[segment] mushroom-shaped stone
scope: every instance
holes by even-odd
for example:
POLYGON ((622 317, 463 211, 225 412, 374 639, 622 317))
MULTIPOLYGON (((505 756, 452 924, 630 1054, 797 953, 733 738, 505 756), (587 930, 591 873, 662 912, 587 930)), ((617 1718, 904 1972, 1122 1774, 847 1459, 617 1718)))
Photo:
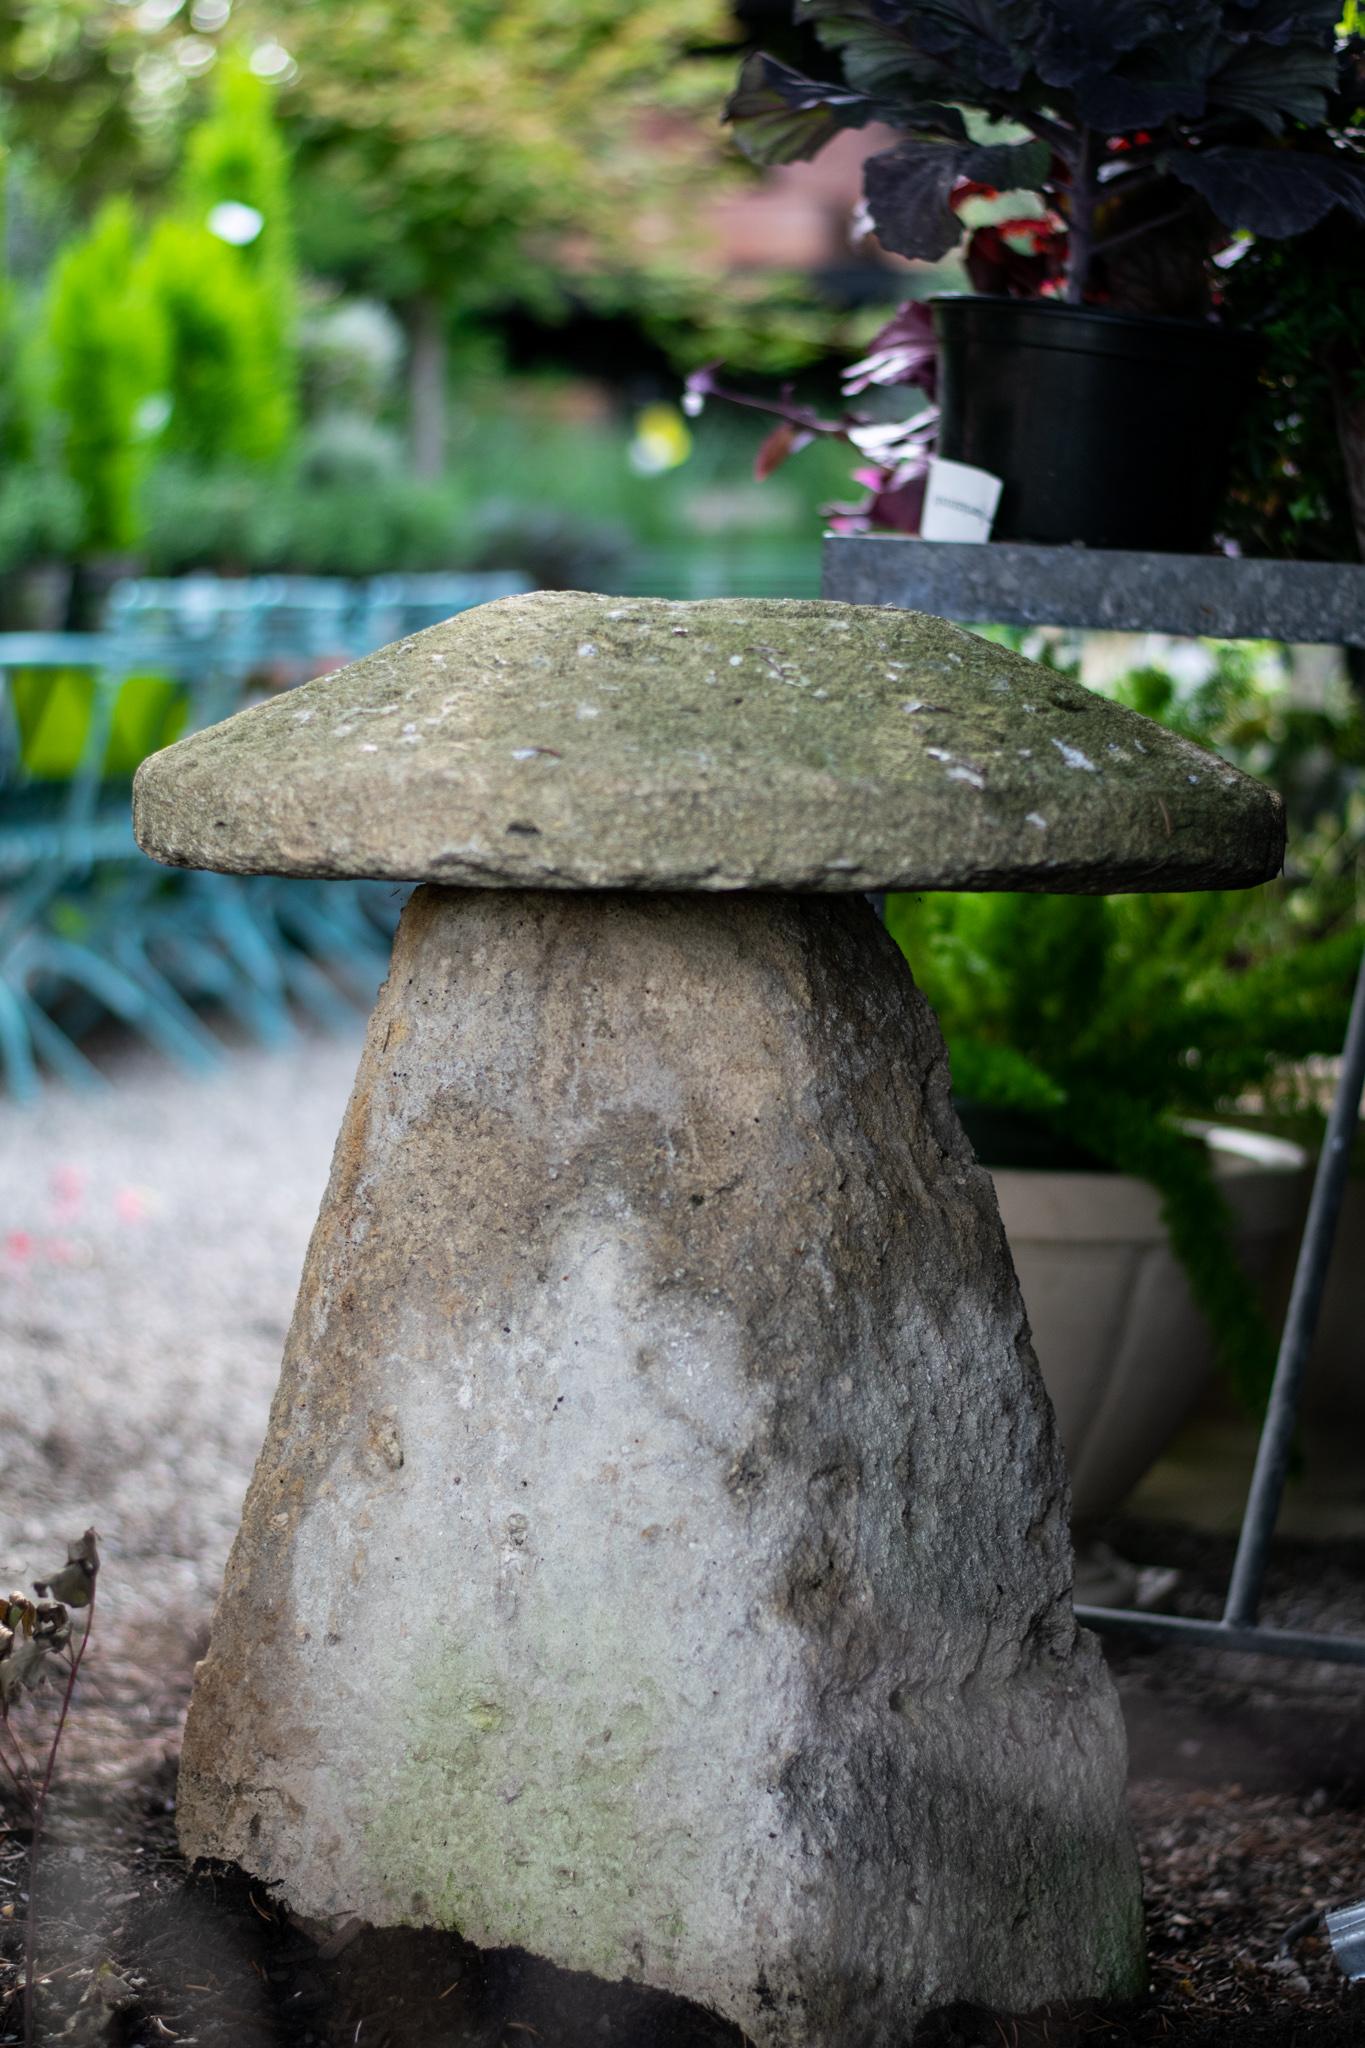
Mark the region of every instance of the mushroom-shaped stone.
POLYGON ((541 592, 481 606, 180 742, 141 768, 134 817, 143 849, 169 864, 247 872, 555 889, 862 891, 930 889, 1120 890, 1236 886, 1267 879, 1284 852, 1280 805, 1272 792, 1185 740, 982 638, 928 615, 819 602, 756 600, 678 603, 541 592))
POLYGON ((808 602, 671 604, 565 594, 510 599, 468 614, 173 746, 139 773, 137 834, 159 859, 243 871, 425 879, 404 913, 309 1253, 278 1394, 188 1719, 178 1810, 185 1849, 244 1864, 305 1915, 455 1927, 472 1940, 678 1991, 737 2020, 761 2048, 896 2048, 926 2010, 964 1998, 1009 2009, 1135 1990, 1143 1980, 1139 1879, 1124 1809, 1123 1728, 1097 1647, 1072 1618, 1065 1472, 992 1192, 956 1122, 938 1027, 860 891, 894 885, 1100 889, 1256 882, 1279 865, 1282 825, 1274 796, 1197 749, 996 647, 930 618, 808 602))

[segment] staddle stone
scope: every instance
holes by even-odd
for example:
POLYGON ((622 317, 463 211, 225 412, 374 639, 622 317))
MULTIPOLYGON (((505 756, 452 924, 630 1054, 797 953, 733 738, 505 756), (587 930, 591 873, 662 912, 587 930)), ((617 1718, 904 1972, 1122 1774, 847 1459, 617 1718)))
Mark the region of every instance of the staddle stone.
POLYGON ((855 890, 964 888, 1102 891, 1236 886, 1267 879, 1283 857, 1283 811, 1274 793, 1186 740, 1013 653, 936 618, 875 608, 783 600, 658 601, 543 592, 484 605, 181 741, 140 768, 134 816, 140 845, 170 864, 259 872, 564 889, 855 890))
POLYGON ((137 837, 160 860, 237 871, 414 879, 309 1253, 273 1413, 188 1719, 178 1811, 186 1851, 238 1861, 305 1915, 456 1928, 473 1941, 682 1992, 740 2022, 759 2048, 903 2048, 926 2010, 963 1998, 1009 2008, 1133 1991, 1142 1981, 1139 1876, 1124 1811, 1123 1726, 1097 1647, 1072 1619, 1064 1468, 992 1193, 953 1115, 943 1042, 900 957, 858 892, 894 886, 1089 890, 1248 884, 1275 872, 1284 842, 1279 799, 1208 754, 1020 658, 929 617, 834 605, 751 601, 688 605, 553 593, 488 605, 170 747, 138 772, 137 837))
POLYGON ((452 1927, 482 1946, 518 1946, 569 1968, 671 1988, 735 2018, 762 2048, 887 2048, 910 2039, 916 2013, 962 1997, 1022 2010, 1049 1998, 1130 1993, 1142 1983, 1139 1879, 1125 1813, 1122 1720, 1096 1644, 1072 1619, 1064 1467, 992 1192, 955 1120, 943 1043, 895 948, 860 899, 508 895, 423 888, 408 906, 369 1034, 300 1290, 278 1394, 189 1716, 177 1809, 185 1851, 239 1862, 306 1915, 452 1927))

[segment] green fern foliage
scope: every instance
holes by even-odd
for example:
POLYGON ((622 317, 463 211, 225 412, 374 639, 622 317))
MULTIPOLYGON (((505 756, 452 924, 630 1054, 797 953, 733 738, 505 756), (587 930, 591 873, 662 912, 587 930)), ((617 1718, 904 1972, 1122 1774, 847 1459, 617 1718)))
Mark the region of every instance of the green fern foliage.
POLYGON ((1361 897, 1365 863, 1365 796, 1353 783, 1362 754, 1359 712, 1297 709, 1255 681, 1247 658, 1229 653, 1197 691, 1184 693, 1159 669, 1128 676, 1114 694, 1278 783, 1291 800, 1291 850, 1285 878, 1259 891, 1101 898, 1024 895, 941 895, 888 897, 887 923, 944 1027, 958 1097, 988 1109, 1021 1112, 1107 1168, 1145 1178, 1159 1191, 1171 1240, 1215 1335, 1220 1362, 1249 1406, 1263 1401, 1274 1359, 1271 1337, 1232 1244, 1230 1218, 1203 1147, 1186 1126, 1260 1104, 1304 1115, 1314 1096, 1311 1062, 1339 1052, 1362 946, 1361 897))

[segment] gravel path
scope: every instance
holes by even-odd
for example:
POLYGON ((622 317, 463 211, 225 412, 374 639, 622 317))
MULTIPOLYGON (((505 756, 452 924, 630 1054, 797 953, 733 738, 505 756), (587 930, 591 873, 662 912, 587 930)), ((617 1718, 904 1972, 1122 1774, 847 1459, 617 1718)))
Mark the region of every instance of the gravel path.
POLYGON ((351 1037, 298 1037, 282 1050, 234 1049, 210 1077, 182 1074, 150 1051, 120 1046, 106 1065, 111 1087, 81 1095, 53 1087, 27 1110, 0 1103, 0 1580, 18 1585, 61 1558, 65 1539, 93 1523, 101 1535, 110 1620, 155 1593, 155 1608, 208 1617, 264 1426, 305 1248, 326 1179, 332 1146, 358 1058, 362 1024, 351 1037))

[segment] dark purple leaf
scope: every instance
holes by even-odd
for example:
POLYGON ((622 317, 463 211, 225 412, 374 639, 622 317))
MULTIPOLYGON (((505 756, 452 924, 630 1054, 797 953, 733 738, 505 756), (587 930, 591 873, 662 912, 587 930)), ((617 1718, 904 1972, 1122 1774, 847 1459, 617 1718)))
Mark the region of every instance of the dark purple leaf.
POLYGON ((970 179, 1002 189, 1037 189, 1048 174, 1052 155, 1045 144, 1031 141, 1018 144, 982 145, 908 141, 870 158, 864 166, 864 190, 874 229, 883 248, 907 257, 933 261, 947 254, 961 239, 963 225, 949 202, 959 180, 970 179))
POLYGON ((1365 222, 1365 163, 1347 158, 1281 150, 1226 147, 1172 152, 1163 160, 1170 173, 1201 194, 1226 229, 1244 229, 1273 239, 1303 234, 1338 206, 1365 222))
POLYGON ((926 455, 921 463, 901 466, 893 472, 860 472, 857 479, 870 487, 872 495, 862 514, 868 526, 918 535, 921 523, 929 460, 926 455))
POLYGON ((746 59, 738 86, 726 104, 724 118, 731 127, 737 144, 750 159, 765 166, 812 158, 839 130, 864 126, 875 114, 871 101, 847 87, 813 80, 761 52, 746 59))
POLYGON ((883 19, 901 17, 912 26, 916 41, 928 54, 943 57, 954 74, 977 77, 986 88, 1007 92, 1019 89, 1029 68, 1029 49, 1044 10, 1023 0, 927 0, 924 5, 908 4, 879 9, 883 19))
POLYGON ((1072 94, 1078 119, 1086 126, 1104 134, 1121 135, 1137 130, 1158 128, 1173 118, 1193 120, 1205 114, 1207 102, 1206 64, 1188 71, 1182 62, 1168 68, 1161 63, 1159 53, 1152 52, 1149 61, 1079 82, 1072 94))
POLYGON ((1185 18, 1172 24, 1169 10, 1153 11, 1152 31, 1134 47, 1113 50, 1106 59, 1101 55, 1071 82, 1071 96, 1078 120, 1101 133, 1118 134, 1160 126, 1173 117, 1195 119, 1206 111, 1208 78, 1218 49, 1222 8, 1218 0, 1205 0, 1201 6, 1188 10, 1185 18))
POLYGON ((826 48, 839 53, 844 76, 850 85, 866 92, 879 94, 898 89, 916 94, 927 77, 933 76, 936 66, 905 34, 877 22, 842 13, 820 25, 819 40, 826 48))
POLYGON ((853 397, 874 386, 907 386, 920 389, 931 399, 936 395, 938 348, 930 308, 922 302, 911 302, 899 308, 889 323, 872 339, 866 356, 846 369, 842 382, 844 396, 853 397))
MULTIPOLYGON (((1043 26, 1032 53, 1033 67, 1045 84, 1068 88, 1111 72, 1124 54, 1168 37, 1177 27, 1170 5, 1154 4, 1154 0, 1109 0, 1102 7, 1093 0, 1051 0, 1042 8, 1043 26)), ((1196 28, 1193 9, 1181 8, 1179 27, 1188 33, 1196 28)), ((1211 9, 1216 24, 1218 8, 1211 9)))
POLYGON ((1337 80, 1338 66, 1335 50, 1303 44, 1285 50, 1265 43, 1236 46, 1209 83, 1209 104, 1251 115, 1274 134, 1281 133, 1287 118, 1318 126, 1325 120, 1328 96, 1337 80))
POLYGON ((953 79, 971 79, 1003 93, 1017 89, 1029 66, 1029 49, 1038 31, 1041 10, 1037 0, 798 0, 794 18, 815 25, 821 41, 833 49, 856 43, 874 65, 900 68, 907 60, 896 56, 897 44, 909 54, 909 75, 924 79, 923 61, 927 58, 953 79))
POLYGON ((1224 10, 1224 32, 1238 39, 1255 39, 1281 46, 1296 38, 1316 38, 1330 47, 1334 39, 1336 24, 1343 10, 1339 0, 1234 0, 1224 10))

